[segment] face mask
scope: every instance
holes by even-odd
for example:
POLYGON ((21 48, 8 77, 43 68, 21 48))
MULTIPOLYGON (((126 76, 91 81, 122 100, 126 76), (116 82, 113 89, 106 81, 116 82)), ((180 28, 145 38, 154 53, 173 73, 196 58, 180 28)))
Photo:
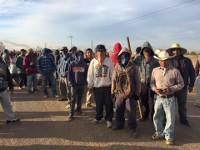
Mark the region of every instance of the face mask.
POLYGON ((67 55, 68 53, 68 51, 64 51, 64 54, 67 55))
POLYGON ((78 60, 79 62, 83 60, 83 56, 78 56, 78 60))
POLYGON ((127 63, 129 60, 129 56, 128 56, 124 54, 122 54, 121 57, 121 64, 123 65, 127 64, 127 63))

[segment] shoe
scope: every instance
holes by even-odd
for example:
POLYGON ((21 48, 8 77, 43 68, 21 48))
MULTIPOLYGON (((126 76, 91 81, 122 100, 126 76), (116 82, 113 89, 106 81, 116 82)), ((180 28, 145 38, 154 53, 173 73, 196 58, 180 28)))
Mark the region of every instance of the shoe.
POLYGON ((70 104, 69 103, 66 107, 66 108, 70 108, 70 104))
POLYGON ((86 107, 89 108, 96 108, 90 104, 87 104, 86 107))
POLYGON ((20 90, 23 88, 21 87, 17 88, 20 90))
POLYGON ((20 119, 16 118, 12 120, 7 120, 6 124, 7 123, 13 123, 20 122, 20 119))
POLYGON ((181 121, 179 122, 185 126, 190 127, 191 127, 190 123, 186 120, 185 121, 181 121))
POLYGON ((166 144, 169 145, 173 145, 174 144, 173 140, 169 139, 166 139, 166 144))
POLYGON ((156 133, 155 133, 152 135, 152 139, 155 140, 164 139, 164 135, 160 135, 156 133))
POLYGON ((77 111, 76 114, 80 116, 84 116, 84 113, 81 111, 77 111))
POLYGON ((45 95, 44 94, 43 98, 47 98, 49 96, 45 95))
POLYGON ((58 101, 67 101, 67 99, 65 98, 59 98, 58 101))
POLYGON ((111 128, 112 126, 112 122, 110 121, 106 121, 106 124, 107 128, 111 128))
POLYGON ((148 118, 143 118, 139 119, 140 122, 144 122, 148 120, 148 118))
POLYGON ((69 122, 73 121, 74 117, 70 116, 70 118, 69 116, 67 121, 69 122))
POLYGON ((120 127, 116 125, 111 128, 114 130, 119 130, 124 128, 125 127, 120 127))
POLYGON ((99 120, 95 119, 91 121, 91 124, 95 125, 99 123, 99 120))
POLYGON ((193 106, 198 107, 200 107, 200 103, 194 103, 193 106))
POLYGON ((136 130, 132 130, 131 135, 131 137, 136 138, 138 137, 137 131, 136 130))
POLYGON ((35 89, 32 91, 37 93, 40 92, 39 90, 35 89))
POLYGON ((59 96, 58 95, 54 95, 54 98, 59 98, 59 96))

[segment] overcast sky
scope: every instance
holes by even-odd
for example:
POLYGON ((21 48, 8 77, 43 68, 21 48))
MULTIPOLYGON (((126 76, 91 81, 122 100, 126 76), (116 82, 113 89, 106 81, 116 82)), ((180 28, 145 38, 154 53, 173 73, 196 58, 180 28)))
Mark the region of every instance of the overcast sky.
POLYGON ((0 0, 0 40, 9 48, 14 48, 14 46, 8 44, 8 41, 20 44, 24 44, 33 47, 39 46, 43 48, 46 42, 48 48, 59 48, 63 46, 71 47, 69 35, 73 36, 71 43, 81 49, 91 47, 91 40, 93 40, 94 47, 98 44, 105 44, 108 49, 111 50, 116 42, 120 42, 123 47, 127 47, 126 38, 128 35, 131 41, 131 46, 133 50, 138 46, 141 46, 145 41, 149 41, 152 45, 154 49, 160 48, 165 49, 170 47, 174 43, 178 43, 189 50, 199 50, 200 36, 200 0, 0 0))

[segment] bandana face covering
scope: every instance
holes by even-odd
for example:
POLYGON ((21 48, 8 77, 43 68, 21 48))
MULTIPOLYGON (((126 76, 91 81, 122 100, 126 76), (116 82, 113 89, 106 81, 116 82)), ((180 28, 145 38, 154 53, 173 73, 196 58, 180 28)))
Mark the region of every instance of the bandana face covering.
POLYGON ((129 56, 128 56, 124 54, 122 54, 121 57, 121 64, 123 65, 127 64, 129 60, 129 56))

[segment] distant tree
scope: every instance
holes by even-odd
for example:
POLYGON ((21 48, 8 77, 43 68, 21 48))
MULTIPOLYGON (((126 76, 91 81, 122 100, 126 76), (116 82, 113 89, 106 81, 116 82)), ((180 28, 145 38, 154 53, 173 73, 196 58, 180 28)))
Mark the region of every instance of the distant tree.
POLYGON ((190 55, 196 55, 196 52, 192 51, 191 50, 190 55))

